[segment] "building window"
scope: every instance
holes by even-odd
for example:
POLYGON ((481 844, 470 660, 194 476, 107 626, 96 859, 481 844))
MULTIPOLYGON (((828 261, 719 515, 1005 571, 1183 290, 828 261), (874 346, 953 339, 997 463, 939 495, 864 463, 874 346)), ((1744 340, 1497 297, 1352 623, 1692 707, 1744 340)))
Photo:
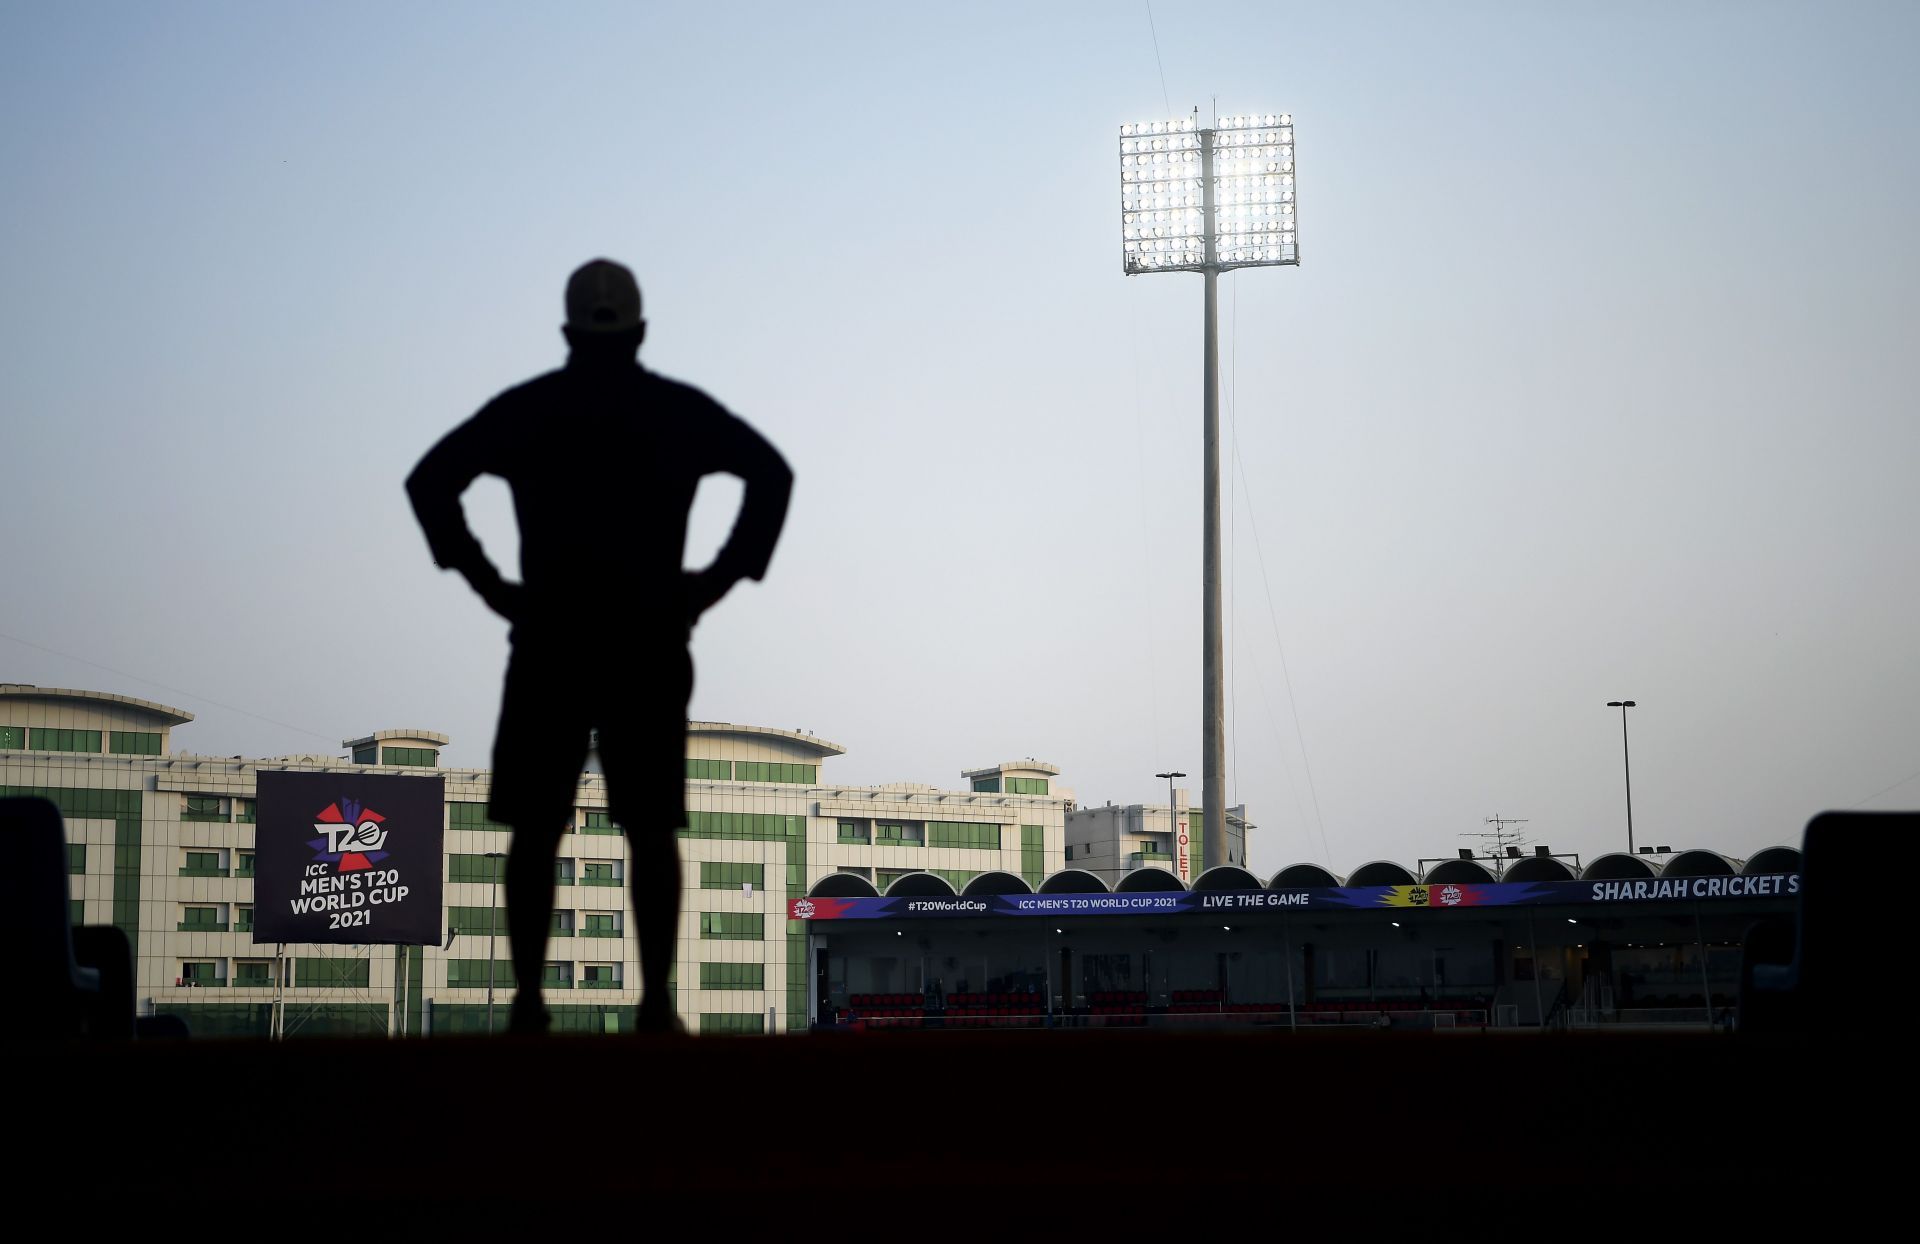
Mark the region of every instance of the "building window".
POLYGON ((353 987, 366 989, 370 981, 370 961, 362 958, 345 958, 299 957, 294 960, 294 977, 296 987, 315 988, 353 987))
POLYGON ((816 780, 817 766, 809 764, 770 762, 738 761, 734 763, 734 777, 737 781, 800 784, 813 784, 816 780))
POLYGON ((620 826, 613 821, 609 812, 590 810, 585 812, 583 821, 577 832, 584 834, 616 835, 622 832, 620 826))
POLYGON ((596 989, 618 989, 620 984, 617 966, 609 964, 590 964, 583 967, 583 975, 579 983, 579 988, 596 989))
POLYGON ((437 767, 437 750, 429 748, 403 747, 386 746, 381 749, 383 762, 389 766, 437 767))
POLYGON ((228 871, 221 865, 219 851, 186 851, 184 866, 179 869, 179 876, 198 877, 225 877, 228 871))
POLYGON ((71 926, 78 927, 84 923, 84 899, 69 899, 69 921, 71 926))
POLYGON ((102 734, 97 730, 58 729, 34 727, 30 732, 31 750, 100 754, 102 734))
POLYGON ((8 725, 0 725, 0 750, 25 750, 27 746, 27 727, 8 725))
POLYGON ((700 933, 703 940, 764 940, 764 916, 760 913, 702 912, 700 922, 700 933))
POLYGON ((224 823, 229 820, 229 801, 223 797, 204 795, 183 795, 182 800, 180 820, 184 822, 215 822, 224 823))
MULTIPOLYGON (((489 987, 489 961, 485 959, 447 959, 447 988, 485 989, 489 987)), ((515 987, 512 963, 505 960, 493 960, 491 984, 495 989, 510 989, 515 987)))
POLYGON ((619 938, 622 934, 619 917, 621 913, 607 912, 583 912, 584 923, 579 932, 579 936, 591 938, 619 938))
POLYGON ((556 859, 555 864, 555 882, 557 886, 572 886, 575 882, 574 861, 570 859, 556 859))
POLYGON ((927 845, 937 848, 951 848, 999 850, 1001 846, 1001 827, 996 824, 986 824, 932 821, 925 826, 927 845))
POLYGON ((697 811, 688 812, 688 826, 677 833, 682 837, 729 840, 747 840, 770 841, 793 840, 804 841, 806 834, 806 820, 805 816, 730 812, 721 813, 697 811))
POLYGON ((234 964, 234 975, 233 984, 237 987, 272 987, 272 963, 263 961, 248 961, 236 960, 234 964))
POLYGON ((1010 776, 1005 778, 1005 793, 1024 795, 1046 795, 1050 792, 1048 778, 1023 778, 1010 776))
POLYGON ((507 911, 503 908, 495 908, 464 906, 449 906, 448 911, 449 928, 455 934, 508 936, 507 911))
POLYGON ((701 889, 739 890, 749 884, 756 890, 764 889, 764 866, 759 864, 728 862, 702 861, 701 866, 701 889))
POLYGON ((1022 877, 1028 884, 1036 889, 1044 877, 1045 867, 1044 827, 1039 825, 1021 825, 1022 877))
POLYGON ((110 731, 108 737, 108 751, 117 754, 160 755, 162 735, 158 732, 110 731))
POLYGON ((355 748, 352 754, 352 763, 360 765, 372 765, 377 763, 378 759, 377 747, 372 744, 355 748))
POLYGON ((1069 843, 1065 848, 1064 857, 1067 862, 1071 862, 1074 858, 1074 847, 1069 843))
POLYGON ((977 874, 966 870, 927 869, 926 871, 945 880, 957 892, 961 891, 977 874))
POLYGON ((704 990, 759 990, 764 988, 764 966, 757 963, 701 963, 700 968, 700 988, 704 990))
POLYGON ((582 867, 582 874, 578 883, 584 886, 619 887, 621 880, 617 873, 617 863, 605 861, 584 861, 582 867))
POLYGON ((253 928, 254 907, 250 906, 236 906, 234 932, 251 932, 253 928))
POLYGON ((227 931, 226 923, 221 919, 220 909, 216 906, 205 906, 189 905, 184 908, 181 920, 177 926, 178 932, 218 933, 227 931))
POLYGON ((701 1035, 758 1035, 764 1032, 764 1016, 757 1013, 734 1014, 726 1013, 705 1013, 700 1016, 699 1030, 701 1035))
POLYGON ((67 872, 71 875, 84 875, 86 867, 86 845, 81 843, 71 843, 67 844, 68 864, 67 872))
POLYGON ((481 854, 451 854, 449 858, 449 882, 490 883, 504 880, 505 858, 490 858, 481 854))
POLYGON ((235 877, 249 878, 255 876, 255 852, 236 852, 235 877))
POLYGON ((909 875, 916 870, 878 869, 876 877, 876 886, 882 894, 896 881, 900 878, 909 875))
POLYGON ((686 762, 686 777, 691 780, 717 780, 724 781, 732 779, 732 762, 724 760, 698 759, 689 758, 686 762))
POLYGON ((219 961, 183 961, 180 984, 185 987, 201 988, 222 987, 227 983, 219 975, 219 961))
POLYGON ((922 825, 915 823, 877 821, 874 828, 874 843, 882 845, 919 846, 923 844, 924 834, 922 825))
POLYGON ((997 776, 982 778, 976 778, 972 780, 971 788, 974 793, 1000 793, 1001 789, 1000 778, 997 776))
POLYGON ((235 819, 237 823, 250 824, 255 823, 256 815, 256 801, 252 799, 236 799, 235 804, 235 819))
POLYGON ((487 804, 475 802, 449 802, 447 808, 449 829, 484 830, 506 832, 510 827, 494 821, 487 815, 487 804))
MULTIPOLYGON (((552 922, 550 926, 550 936, 573 936, 575 929, 575 913, 568 910, 555 910, 552 915, 552 922)), ((569 974, 568 981, 572 980, 569 974)))
POLYGON ((541 984, 543 988, 556 989, 568 989, 573 988, 572 963, 564 961, 548 961, 543 964, 541 984))
POLYGON ((866 821, 838 821, 838 841, 842 843, 869 843, 871 839, 871 832, 866 821))

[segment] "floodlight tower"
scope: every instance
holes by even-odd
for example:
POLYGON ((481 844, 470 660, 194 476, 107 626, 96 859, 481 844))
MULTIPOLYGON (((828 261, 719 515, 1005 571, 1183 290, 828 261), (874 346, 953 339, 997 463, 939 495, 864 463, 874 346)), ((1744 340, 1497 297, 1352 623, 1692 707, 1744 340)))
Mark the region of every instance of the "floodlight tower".
POLYGON ((1293 122, 1290 114, 1237 115, 1214 120, 1211 129, 1200 126, 1196 111, 1189 118, 1122 125, 1120 137, 1124 273, 1200 272, 1204 283, 1203 403, 1203 697, 1202 787, 1204 864, 1213 866, 1226 860, 1224 698, 1220 548, 1217 283, 1220 273, 1240 267, 1299 265, 1295 207, 1293 122))

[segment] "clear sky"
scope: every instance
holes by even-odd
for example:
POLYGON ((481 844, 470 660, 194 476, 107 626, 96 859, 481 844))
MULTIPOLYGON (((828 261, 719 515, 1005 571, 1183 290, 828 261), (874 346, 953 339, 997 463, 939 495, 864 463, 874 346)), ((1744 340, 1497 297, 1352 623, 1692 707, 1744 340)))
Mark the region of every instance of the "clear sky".
MULTIPOLYGON (((788 534, 765 584, 744 586, 699 628, 695 717, 808 729, 849 747, 830 777, 957 785, 959 770, 1031 754, 1055 762, 1083 802, 1164 800, 1156 769, 1199 771, 1200 278, 1121 275, 1116 127, 1174 111, 1292 111, 1298 126, 1302 267, 1241 272, 1221 282, 1230 490, 1230 793, 1252 810, 1256 867, 1449 854, 1497 812, 1555 848, 1591 855, 1624 844, 1618 699, 1630 696, 1638 840, 1751 853, 1828 807, 1920 805, 1920 363, 1918 8, 1910 4, 1157 4, 1159 63, 1145 4, 0 5, 0 679, 107 689, 199 712, 176 742, 212 754, 335 751, 344 736, 403 725, 447 731, 450 764, 487 763, 506 632, 455 577, 434 571, 400 486, 423 450, 497 391, 558 363, 565 274, 602 253, 634 266, 648 298, 648 365, 702 386, 777 442, 799 475, 788 534)), ((488 480, 469 497, 477 529, 504 560, 515 552, 504 486, 488 480)), ((717 548, 736 486, 703 490, 690 559, 717 548)), ((618 615, 618 603, 582 593, 581 615, 618 615)))

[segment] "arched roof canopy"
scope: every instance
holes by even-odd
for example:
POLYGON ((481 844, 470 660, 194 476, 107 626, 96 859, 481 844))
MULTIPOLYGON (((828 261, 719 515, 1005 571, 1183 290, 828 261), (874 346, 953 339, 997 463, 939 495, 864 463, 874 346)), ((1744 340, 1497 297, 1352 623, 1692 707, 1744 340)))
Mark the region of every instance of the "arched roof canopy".
POLYGON ((897 878, 887 887, 886 897, 951 897, 957 895, 953 886, 943 878, 929 872, 911 872, 897 878))
POLYGON ((1652 867, 1644 858, 1619 852, 1599 856, 1588 863, 1581 875, 1581 880, 1626 880, 1649 879, 1655 875, 1652 867))
POLYGON ((1172 874, 1162 869, 1151 867, 1145 867, 1127 873, 1114 887, 1115 893, 1142 892, 1160 892, 1183 891, 1187 888, 1172 874))
POLYGON ((1737 869, 1731 861, 1716 852, 1696 849, 1683 851, 1671 857, 1661 871, 1661 876, 1682 878, 1728 876, 1736 875, 1737 869))
POLYGON ((1526 856, 1505 868, 1501 879, 1506 882, 1561 882, 1577 880, 1573 870, 1563 861, 1547 856, 1526 856))
POLYGON ((1037 891, 1042 894, 1108 893, 1108 887, 1097 875, 1081 869, 1066 869, 1046 877, 1037 891))
POLYGON ((1454 859, 1441 862, 1428 869, 1422 880, 1428 884, 1491 884, 1494 880, 1493 875, 1483 866, 1476 861, 1465 859, 1454 859))
POLYGON ((1332 888, 1341 886, 1341 879, 1321 866, 1310 863, 1296 863, 1283 868, 1270 879, 1269 888, 1332 888))
POLYGON ((1221 865, 1206 870, 1192 883, 1192 891, 1257 891, 1263 888, 1258 878, 1246 870, 1233 865, 1221 865))
POLYGON ((1741 872, 1746 875, 1781 874, 1799 872, 1802 866, 1802 855, 1798 849, 1786 846, 1776 846, 1763 849, 1747 860, 1741 872))
POLYGON ((1348 878, 1347 884, 1352 887, 1410 885, 1417 883, 1414 875, 1402 865, 1389 861, 1374 861, 1363 865, 1348 878))
POLYGON ((1031 888, 1020 876, 1001 870, 980 873, 965 884, 961 892, 963 896, 984 896, 1033 893, 1031 888))
POLYGON ((0 699, 36 700, 51 703, 76 706, 80 709, 111 707, 134 711, 160 726, 169 727, 185 724, 194 720, 194 713, 149 701, 109 693, 67 688, 40 687, 30 684, 0 683, 0 699))
POLYGON ((878 892, 874 885, 863 876, 850 873, 832 873, 819 878, 809 890, 809 897, 822 898, 847 898, 878 897, 878 892))

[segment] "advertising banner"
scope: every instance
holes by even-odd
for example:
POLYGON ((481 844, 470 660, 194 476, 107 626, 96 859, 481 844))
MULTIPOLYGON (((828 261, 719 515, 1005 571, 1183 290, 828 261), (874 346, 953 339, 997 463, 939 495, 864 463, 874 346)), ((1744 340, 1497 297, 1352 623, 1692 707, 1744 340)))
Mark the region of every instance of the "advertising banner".
POLYGON ((439 774, 418 776, 340 771, 316 773, 261 771, 257 778, 254 943, 436 944, 441 941, 444 780, 439 774))
POLYGON ((1439 909, 1650 902, 1710 901, 1795 897, 1801 888, 1799 873, 1747 876, 1652 879, 1617 881, 1414 885, 1215 892, 1038 894, 950 897, 806 898, 789 901, 790 920, 894 919, 927 917, 1124 916, 1272 912, 1290 910, 1439 909))

